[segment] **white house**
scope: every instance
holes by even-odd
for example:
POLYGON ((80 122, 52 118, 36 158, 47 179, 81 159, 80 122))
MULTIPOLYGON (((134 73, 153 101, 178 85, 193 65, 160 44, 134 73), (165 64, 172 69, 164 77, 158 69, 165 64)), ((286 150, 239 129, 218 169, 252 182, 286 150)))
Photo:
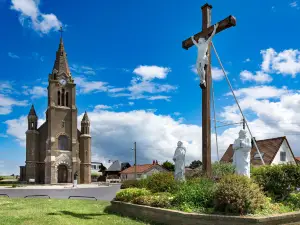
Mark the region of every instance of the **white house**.
MULTIPOLYGON (((271 138, 272 139, 257 140, 256 142, 259 149, 261 153, 263 159, 266 165, 271 165, 287 163, 297 164, 298 160, 297 161, 295 157, 286 137, 284 135, 283 137, 271 138)), ((262 163, 258 153, 255 147, 256 146, 253 146, 251 152, 251 165, 255 166, 259 166, 263 164, 262 163)), ((233 153, 232 144, 231 144, 226 151, 221 159, 221 162, 232 162, 233 153)))
MULTIPOLYGON (((142 165, 137 165, 136 168, 137 175, 137 179, 145 178, 152 175, 153 173, 162 172, 168 172, 168 170, 157 164, 146 164, 142 165)), ((121 179, 122 181, 127 180, 134 180, 135 178, 135 167, 133 166, 130 167, 124 170, 120 173, 121 175, 121 179)))

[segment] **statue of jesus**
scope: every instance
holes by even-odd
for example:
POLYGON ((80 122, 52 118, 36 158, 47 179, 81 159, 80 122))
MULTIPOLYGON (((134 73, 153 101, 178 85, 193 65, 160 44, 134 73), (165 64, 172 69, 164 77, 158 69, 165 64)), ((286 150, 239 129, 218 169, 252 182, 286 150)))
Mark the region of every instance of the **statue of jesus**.
POLYGON ((173 158, 173 160, 175 163, 175 171, 174 176, 175 180, 184 181, 185 181, 185 159, 186 149, 187 148, 183 147, 183 143, 180 141, 178 141, 176 150, 175 151, 173 158))
POLYGON ((205 67, 208 63, 207 53, 208 49, 208 47, 211 41, 213 36, 215 35, 218 24, 217 24, 215 25, 214 26, 214 30, 211 35, 206 41, 206 39, 201 37, 198 39, 198 43, 195 41, 194 36, 191 37, 192 41, 194 44, 198 49, 198 55, 196 63, 196 66, 197 72, 200 77, 200 86, 203 90, 206 86, 205 75, 205 67))

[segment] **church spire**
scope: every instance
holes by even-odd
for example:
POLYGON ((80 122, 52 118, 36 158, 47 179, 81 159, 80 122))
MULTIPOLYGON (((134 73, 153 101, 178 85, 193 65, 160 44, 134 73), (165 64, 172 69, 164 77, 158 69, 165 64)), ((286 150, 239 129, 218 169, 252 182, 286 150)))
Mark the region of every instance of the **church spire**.
POLYGON ((56 53, 56 58, 53 69, 53 73, 54 73, 59 76, 59 75, 64 73, 67 76, 71 76, 70 70, 68 65, 67 56, 66 52, 65 52, 63 40, 62 36, 63 30, 61 26, 60 30, 61 34, 60 40, 59 47, 56 53))
POLYGON ((33 103, 30 110, 30 111, 28 115, 29 116, 33 116, 37 117, 34 107, 33 103))
POLYGON ((89 120, 86 110, 85 113, 82 119, 82 122, 89 122, 89 120))

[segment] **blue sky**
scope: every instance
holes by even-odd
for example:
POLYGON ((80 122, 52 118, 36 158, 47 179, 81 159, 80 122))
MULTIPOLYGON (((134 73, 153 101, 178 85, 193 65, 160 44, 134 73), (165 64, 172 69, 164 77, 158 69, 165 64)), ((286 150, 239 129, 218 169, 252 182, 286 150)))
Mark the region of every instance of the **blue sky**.
MULTIPOLYGON (((191 0, 186 5, 179 1, 100 1, 0 0, 0 18, 2 22, 0 49, 1 72, 0 79, 0 173, 18 173, 18 166, 25 163, 25 146, 26 116, 33 102, 41 122, 45 119, 47 78, 52 69, 59 42, 58 26, 63 25, 65 30, 63 37, 72 74, 77 84, 77 103, 79 120, 86 109, 91 119, 93 140, 93 160, 106 162, 110 159, 119 159, 123 161, 132 161, 131 146, 137 140, 139 163, 146 163, 156 159, 160 161, 171 160, 177 141, 181 138, 187 147, 187 162, 201 157, 201 91, 193 66, 196 60, 196 47, 191 48, 187 51, 181 48, 181 42, 201 30, 201 6, 207 2, 191 0)), ((300 126, 299 113, 300 108, 299 83, 300 61, 299 30, 297 26, 300 20, 300 2, 294 1, 220 1, 212 0, 212 22, 216 23, 230 15, 236 16, 237 25, 216 35, 213 40, 224 66, 240 100, 254 134, 259 139, 286 135, 291 144, 296 155, 300 155, 296 142, 300 126)), ((212 60, 217 116, 218 121, 239 122, 241 117, 236 109, 232 96, 228 95, 229 89, 213 53, 212 60)), ((235 138, 240 127, 231 126, 219 129, 221 155, 235 138)), ((213 159, 216 159, 215 143, 213 138, 213 159)))

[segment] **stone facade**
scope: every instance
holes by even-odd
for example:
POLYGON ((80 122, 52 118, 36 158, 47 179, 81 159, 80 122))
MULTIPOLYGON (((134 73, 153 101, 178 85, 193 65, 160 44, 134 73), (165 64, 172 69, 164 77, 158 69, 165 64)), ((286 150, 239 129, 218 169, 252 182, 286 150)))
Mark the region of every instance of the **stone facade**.
POLYGON ((31 179, 35 179, 36 183, 54 184, 59 183, 69 183, 73 182, 75 172, 78 172, 78 179, 79 183, 91 183, 91 175, 90 171, 91 165, 91 147, 90 122, 86 111, 81 123, 81 132, 77 128, 76 87, 68 66, 67 57, 64 47, 63 41, 61 38, 58 50, 56 53, 56 58, 52 72, 49 76, 48 83, 48 105, 46 113, 46 121, 38 129, 38 119, 33 104, 30 110, 28 117, 28 129, 26 132, 26 163, 25 168, 20 166, 20 179, 27 182, 31 179))

